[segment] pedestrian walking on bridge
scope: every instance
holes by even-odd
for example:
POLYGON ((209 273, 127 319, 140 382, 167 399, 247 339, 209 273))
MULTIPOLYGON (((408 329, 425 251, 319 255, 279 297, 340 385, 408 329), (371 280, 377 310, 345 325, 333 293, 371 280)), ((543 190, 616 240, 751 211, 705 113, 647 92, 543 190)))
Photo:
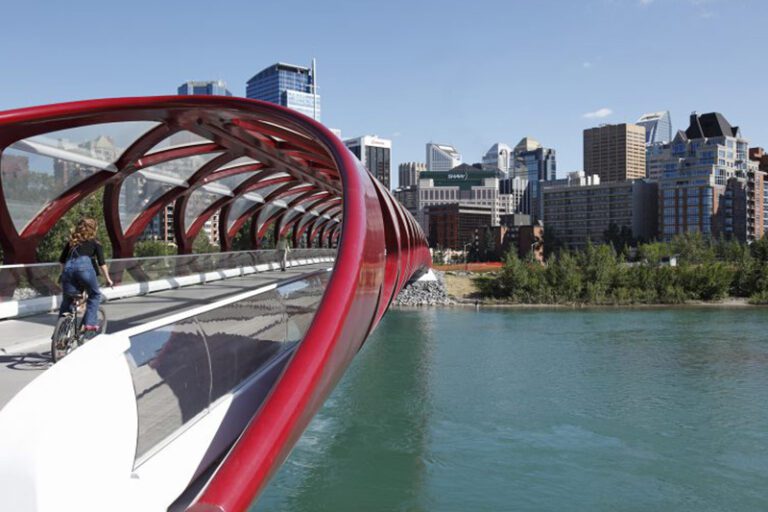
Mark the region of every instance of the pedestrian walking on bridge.
POLYGON ((277 244, 278 256, 280 260, 281 271, 285 272, 286 271, 288 255, 290 251, 290 243, 287 237, 281 237, 277 244))

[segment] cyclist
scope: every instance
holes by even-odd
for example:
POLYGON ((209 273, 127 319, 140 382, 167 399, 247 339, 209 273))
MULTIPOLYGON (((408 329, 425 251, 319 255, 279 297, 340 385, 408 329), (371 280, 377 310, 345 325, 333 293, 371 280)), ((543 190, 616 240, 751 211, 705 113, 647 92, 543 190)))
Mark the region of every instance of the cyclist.
POLYGON ((96 272, 100 269, 108 285, 113 286, 104 258, 103 249, 96 237, 98 225, 93 218, 84 218, 79 221, 68 242, 64 247, 59 260, 62 266, 61 280, 63 295, 59 317, 71 310, 73 297, 84 290, 87 294, 86 310, 83 321, 84 337, 87 341, 98 334, 98 328, 97 311, 102 297, 96 272))

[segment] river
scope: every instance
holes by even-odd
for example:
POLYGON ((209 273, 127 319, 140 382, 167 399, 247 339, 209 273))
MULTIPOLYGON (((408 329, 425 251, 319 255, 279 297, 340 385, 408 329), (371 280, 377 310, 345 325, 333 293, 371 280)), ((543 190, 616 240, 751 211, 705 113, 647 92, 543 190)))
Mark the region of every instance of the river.
POLYGON ((252 511, 437 511, 721 511, 768 511, 768 308, 558 309, 442 309, 389 311, 252 511))

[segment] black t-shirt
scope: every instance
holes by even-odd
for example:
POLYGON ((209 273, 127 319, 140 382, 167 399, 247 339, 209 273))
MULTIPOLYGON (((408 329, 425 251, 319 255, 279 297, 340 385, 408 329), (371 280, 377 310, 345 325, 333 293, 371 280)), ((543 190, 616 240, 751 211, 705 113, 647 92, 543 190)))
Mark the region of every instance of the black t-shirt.
POLYGON ((96 263, 100 266, 105 264, 103 249, 101 244, 95 240, 88 240, 79 244, 74 248, 70 249, 70 243, 68 242, 64 247, 59 260, 62 265, 75 254, 78 256, 89 256, 94 263, 94 268, 98 270, 96 263))

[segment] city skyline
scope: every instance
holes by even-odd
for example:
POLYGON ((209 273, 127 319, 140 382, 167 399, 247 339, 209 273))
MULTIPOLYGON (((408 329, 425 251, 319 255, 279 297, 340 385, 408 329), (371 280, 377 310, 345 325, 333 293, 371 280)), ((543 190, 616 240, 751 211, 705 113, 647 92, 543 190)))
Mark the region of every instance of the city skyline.
POLYGON ((36 38, 25 37, 26 24, 10 24, 0 37, 5 46, 14 49, 5 66, 20 87, 2 91, 0 109, 98 97, 172 94, 179 83, 191 80, 225 80, 234 95, 245 96, 245 82, 258 71, 278 60, 306 66, 316 56, 324 123, 347 134, 374 133, 393 141, 392 164, 423 160, 424 143, 435 140, 457 147, 468 163, 478 162, 493 142, 512 143, 527 135, 558 151, 559 175, 582 168, 581 130, 604 123, 635 122, 643 113, 670 110, 675 130, 684 125, 691 111, 720 111, 739 124, 752 145, 768 145, 768 131, 759 108, 766 73, 758 66, 746 66, 761 61, 760 22, 768 12, 768 4, 746 0, 592 0, 585 2, 544 2, 533 4, 483 2, 468 10, 455 3, 437 11, 434 2, 365 4, 352 9, 324 9, 315 3, 299 2, 307 15, 292 21, 292 37, 280 37, 280 23, 285 13, 277 6, 256 6, 236 1, 229 8, 241 14, 228 20, 228 38, 207 38, 207 44, 186 52, 179 51, 178 40, 191 33, 220 31, 220 20, 199 9, 176 10, 172 5, 137 1, 125 12, 93 2, 47 6, 43 11, 32 5, 12 5, 7 8, 9 19, 35 19, 36 38), (113 35, 110 21, 118 16, 127 24, 140 20, 147 33, 162 31, 166 38, 134 39, 129 46, 113 35), (73 56, 84 55, 101 63, 102 71, 85 79, 83 68, 71 65, 73 56), (688 42, 702 40, 702 32, 718 34, 717 44, 706 44, 706 51, 695 51, 688 42), (486 38, 454 38, 450 33, 482 25, 486 38), (255 44, 245 28, 253 24, 258 8, 260 37, 255 44), (717 72, 713 62, 723 63, 722 70, 743 67, 743 73, 717 72), (547 23, 510 23, 510 19, 541 19, 547 23), (61 24, 74 28, 66 39, 59 37, 61 24), (148 19, 141 12, 150 8, 159 15, 148 19), (628 37, 627 33, 654 34, 650 37, 628 37), (495 69, 493 74, 477 74, 478 69, 495 69), (50 75, 56 76, 56 88, 50 86, 50 75))

